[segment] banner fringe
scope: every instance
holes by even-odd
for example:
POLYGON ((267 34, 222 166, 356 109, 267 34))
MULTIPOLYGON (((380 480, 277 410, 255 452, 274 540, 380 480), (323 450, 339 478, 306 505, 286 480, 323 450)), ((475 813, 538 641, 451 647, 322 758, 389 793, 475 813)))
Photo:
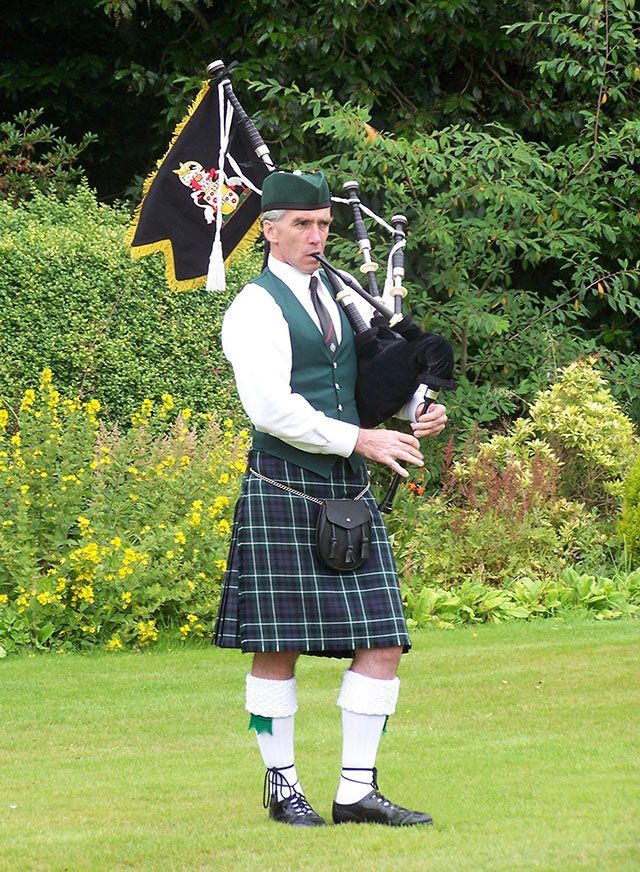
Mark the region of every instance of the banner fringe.
MULTIPOLYGON (((165 276, 168 286, 172 291, 181 292, 193 290, 205 285, 207 277, 206 273, 200 276, 189 279, 181 280, 177 279, 175 273, 175 266, 172 243, 168 238, 154 243, 130 248, 132 258, 137 260, 147 255, 159 252, 163 254, 165 259, 165 276)), ((250 251, 261 235, 261 219, 258 218, 224 262, 225 268, 229 268, 250 251)))
MULTIPOLYGON (((150 245, 134 246, 133 242, 146 196, 159 170, 187 123, 195 112, 209 90, 210 82, 205 82, 188 109, 187 113, 175 127, 169 144, 163 156, 156 163, 156 169, 151 172, 144 181, 142 189, 142 198, 135 210, 131 223, 124 236, 125 245, 131 248, 132 257, 137 258, 160 250, 167 256, 167 244, 171 250, 169 239, 150 245)), ((174 271, 172 281, 167 273, 167 280, 170 286, 184 284, 176 279, 174 271)), ((192 284, 200 279, 188 280, 192 287, 198 286, 192 284)), ((173 252, 171 251, 171 266, 173 271, 173 252)))

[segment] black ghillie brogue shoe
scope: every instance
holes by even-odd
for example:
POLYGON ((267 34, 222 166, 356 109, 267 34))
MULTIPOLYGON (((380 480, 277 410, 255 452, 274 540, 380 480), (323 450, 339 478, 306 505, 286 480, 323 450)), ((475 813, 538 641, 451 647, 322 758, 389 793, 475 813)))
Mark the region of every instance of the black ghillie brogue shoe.
POLYGON ((343 804, 333 803, 332 817, 335 824, 352 823, 373 823, 399 827, 404 826, 433 825, 433 819, 429 814, 410 810, 395 804, 379 792, 377 781, 377 770, 373 768, 372 790, 365 796, 357 802, 352 804, 343 804))
POLYGON ((295 792, 292 796, 279 801, 272 797, 269 807, 269 817, 273 820, 278 822, 295 826, 326 826, 325 820, 313 810, 303 794, 295 792))
POLYGON ((263 806, 269 809, 269 817, 274 821, 290 825, 307 827, 314 826, 326 826, 325 820, 313 810, 303 793, 295 789, 297 783, 291 786, 282 772, 287 769, 293 768, 293 763, 291 766, 278 768, 274 767, 266 771, 263 790, 263 806), (286 794, 281 800, 277 799, 278 794, 286 794))

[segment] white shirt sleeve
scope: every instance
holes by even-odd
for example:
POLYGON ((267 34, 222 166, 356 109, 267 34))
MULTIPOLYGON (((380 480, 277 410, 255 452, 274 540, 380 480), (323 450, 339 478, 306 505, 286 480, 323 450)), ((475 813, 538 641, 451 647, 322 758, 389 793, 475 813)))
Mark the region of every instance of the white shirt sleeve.
POLYGON ((290 384, 292 357, 289 328, 280 308, 267 291, 255 284, 248 284, 236 297, 224 316, 222 328, 222 344, 225 355, 233 366, 237 388, 245 411, 257 430, 268 433, 297 448, 311 453, 330 454, 347 457, 353 453, 360 429, 356 425, 333 419, 313 408, 302 395, 292 392, 290 384))

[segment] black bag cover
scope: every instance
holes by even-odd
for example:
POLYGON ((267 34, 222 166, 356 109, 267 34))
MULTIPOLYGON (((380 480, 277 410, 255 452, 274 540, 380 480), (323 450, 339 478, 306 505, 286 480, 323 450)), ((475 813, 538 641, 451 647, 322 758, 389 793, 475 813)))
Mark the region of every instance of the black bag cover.
POLYGON ((370 548, 372 516, 368 506, 362 500, 327 500, 321 505, 316 528, 316 545, 319 558, 330 568, 339 571, 355 570, 363 564, 369 555, 370 548))

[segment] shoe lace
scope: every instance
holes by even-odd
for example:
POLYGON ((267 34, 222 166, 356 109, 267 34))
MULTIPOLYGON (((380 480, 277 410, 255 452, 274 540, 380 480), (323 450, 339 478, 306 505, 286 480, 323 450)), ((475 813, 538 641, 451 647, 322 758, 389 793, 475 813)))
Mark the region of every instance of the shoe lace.
POLYGON ((353 783, 362 784, 370 783, 373 789, 377 791, 378 789, 377 774, 377 767, 367 767, 363 768, 357 767, 342 767, 342 776, 344 779, 353 783), (358 779, 350 778, 343 773, 347 771, 360 772, 372 772, 371 782, 364 782, 358 779))
POLYGON ((284 767, 272 767, 266 770, 263 786, 263 808, 268 808, 272 797, 277 797, 280 793, 284 795, 286 790, 289 794, 283 797, 289 800, 289 806, 295 814, 300 816, 310 814, 315 814, 303 793, 296 789, 297 782, 292 786, 282 772, 288 769, 293 769, 294 763, 284 767))
POLYGON ((344 779, 353 783, 361 784, 370 783, 376 794, 372 798, 385 807, 389 807, 391 803, 385 796, 380 793, 377 778, 377 768, 375 767, 368 768, 352 767, 342 767, 342 776, 344 779), (370 782, 364 782, 354 778, 350 778, 344 774, 345 771, 362 772, 371 772, 372 776, 370 782))

